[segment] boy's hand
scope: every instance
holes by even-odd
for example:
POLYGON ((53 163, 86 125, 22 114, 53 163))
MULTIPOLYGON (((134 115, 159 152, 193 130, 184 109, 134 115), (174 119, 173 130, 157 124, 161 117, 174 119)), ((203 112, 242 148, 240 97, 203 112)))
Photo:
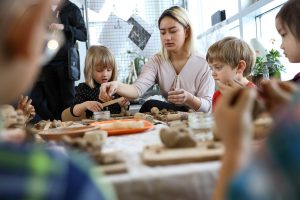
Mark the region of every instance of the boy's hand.
POLYGON ((217 129, 222 131, 222 139, 225 145, 225 148, 240 148, 243 140, 247 139, 251 140, 252 126, 252 112, 254 104, 256 97, 256 90, 253 88, 249 88, 245 88, 233 89, 225 93, 216 106, 215 111, 215 118, 217 129), (233 120, 226 120, 231 119, 233 120))
POLYGON ((168 96, 167 100, 172 103, 180 105, 184 104, 187 100, 190 95, 191 97, 191 94, 183 89, 174 89, 168 92, 168 96))
POLYGON ((103 109, 103 107, 101 103, 96 101, 88 101, 84 102, 84 104, 85 108, 93 112, 95 112, 99 111, 103 109))
POLYGON ((233 80, 226 84, 223 83, 218 80, 215 81, 215 82, 218 87, 218 88, 222 95, 223 94, 227 92, 225 91, 231 90, 235 88, 239 88, 243 87, 243 85, 237 81, 233 80))

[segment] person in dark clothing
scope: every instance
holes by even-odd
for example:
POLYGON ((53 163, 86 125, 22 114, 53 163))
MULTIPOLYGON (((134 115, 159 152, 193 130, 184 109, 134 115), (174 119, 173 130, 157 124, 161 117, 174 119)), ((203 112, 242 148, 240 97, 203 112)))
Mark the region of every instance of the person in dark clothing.
POLYGON ((35 107, 36 113, 37 113, 34 118, 31 122, 34 123, 36 123, 43 119, 48 119, 53 120, 55 119, 53 113, 49 110, 46 97, 50 95, 51 94, 46 95, 47 89, 46 91, 45 84, 45 78, 44 78, 41 73, 39 79, 35 84, 34 87, 31 92, 30 96, 33 101, 32 103, 35 107))
MULTIPOLYGON (((111 114, 119 114, 121 111, 121 106, 118 104, 113 104, 104 108, 102 108, 99 104, 99 109, 98 107, 94 110, 88 105, 95 103, 97 104, 100 103, 98 98, 100 90, 99 91, 100 85, 101 84, 96 83, 94 88, 89 87, 86 83, 80 83, 76 88, 76 93, 74 102, 70 109, 71 113, 74 117, 78 117, 74 112, 74 107, 77 105, 81 104, 86 110, 85 109, 86 118, 90 118, 93 116, 93 112, 96 112, 101 110, 101 109, 105 110, 109 110, 111 114)), ((115 98, 121 97, 117 95, 116 94, 115 98)))
POLYGON ((52 9, 59 22, 60 23, 51 23, 49 26, 50 31, 62 31, 65 37, 65 42, 56 55, 47 65, 43 67, 40 80, 35 85, 31 93, 31 97, 33 101, 33 104, 36 109, 37 114, 43 119, 60 119, 62 111, 66 108, 70 107, 75 96, 75 84, 68 74, 68 50, 75 45, 76 41, 87 41, 87 32, 83 18, 80 9, 73 3, 68 0, 60 1, 62 0, 52 0, 52 9))
POLYGON ((177 106, 173 104, 170 104, 170 103, 152 99, 153 100, 149 100, 144 103, 143 104, 140 109, 139 112, 143 113, 145 112, 149 112, 153 107, 157 107, 159 110, 164 109, 176 111, 188 112, 189 108, 190 107, 184 106, 177 106))
MULTIPOLYGON (((108 48, 104 46, 95 45, 90 47, 86 55, 84 72, 85 78, 85 82, 78 85, 76 89, 76 93, 75 98, 72 105, 70 109, 71 114, 75 117, 83 116, 84 112, 87 118, 92 117, 93 113, 104 109, 99 99, 100 85, 107 82, 116 80, 117 71, 117 67, 115 59, 112 53, 108 48)), ((125 99, 118 104, 115 104, 105 107, 104 110, 109 110, 113 114, 119 114, 121 111, 121 107, 128 107, 129 102, 125 99)), ((115 98, 120 97, 116 95, 115 98)))

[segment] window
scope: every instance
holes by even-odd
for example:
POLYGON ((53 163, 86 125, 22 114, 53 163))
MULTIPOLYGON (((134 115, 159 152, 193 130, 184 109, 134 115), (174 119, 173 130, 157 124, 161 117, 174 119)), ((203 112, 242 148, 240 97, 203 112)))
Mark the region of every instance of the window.
MULTIPOLYGON (((248 42, 253 38, 260 38, 267 50, 270 50, 272 47, 282 52, 281 48, 280 50, 281 38, 277 31, 275 25, 275 17, 281 6, 288 0, 237 0, 229 5, 227 1, 215 0, 199 0, 198 6, 193 5, 194 8, 190 8, 190 11, 196 10, 202 14, 198 16, 198 21, 200 28, 200 33, 197 38, 198 39, 199 49, 201 53, 205 54, 209 46, 216 41, 228 35, 235 36, 243 39, 248 42), (221 10, 226 9, 227 20, 213 26, 211 26, 210 17, 213 13, 221 9, 221 10), (275 39, 275 43, 273 45, 270 39, 275 39)), ((300 64, 291 64, 286 58, 282 57, 281 60, 282 64, 286 67, 286 71, 281 74, 282 80, 290 80, 296 73, 300 71, 300 64)), ((194 1, 190 0, 189 4, 194 1)))

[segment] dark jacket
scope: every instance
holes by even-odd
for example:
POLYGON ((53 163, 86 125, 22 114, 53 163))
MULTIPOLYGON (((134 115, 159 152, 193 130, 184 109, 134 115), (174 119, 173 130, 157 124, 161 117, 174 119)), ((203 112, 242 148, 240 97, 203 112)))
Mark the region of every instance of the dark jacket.
POLYGON ((80 10, 76 5, 68 0, 65 0, 63 4, 59 9, 59 18, 60 22, 58 22, 64 24, 64 30, 63 30, 65 37, 65 42, 64 44, 58 52, 53 61, 67 61, 68 49, 74 45, 77 39, 79 41, 83 41, 83 42, 87 40, 87 31, 86 29, 84 20, 80 10))
MULTIPOLYGON (((103 102, 99 100, 100 84, 96 83, 96 87, 92 88, 85 83, 80 83, 76 88, 76 92, 75 97, 73 100, 73 104, 70 109, 73 116, 75 116, 73 112, 74 106, 81 103, 88 101, 97 101, 101 103, 103 103, 103 102)), ((109 110, 111 114, 118 114, 121 112, 121 108, 119 104, 117 103, 112 105, 111 105, 104 108, 104 110, 109 110)), ((86 110, 86 116, 87 118, 91 118, 93 116, 93 112, 89 110, 86 110)), ((115 98, 119 98, 120 97, 119 95, 115 95, 115 98)))

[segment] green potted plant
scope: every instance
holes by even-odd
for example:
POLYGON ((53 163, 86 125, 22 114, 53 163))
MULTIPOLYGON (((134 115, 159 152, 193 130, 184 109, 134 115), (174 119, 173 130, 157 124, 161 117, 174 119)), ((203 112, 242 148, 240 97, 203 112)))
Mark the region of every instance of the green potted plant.
MULTIPOLYGON (((128 50, 127 49, 127 54, 132 55, 133 57, 133 58, 129 67, 130 67, 130 71, 128 76, 125 81, 125 83, 130 84, 132 84, 137 78, 141 71, 141 69, 143 66, 148 60, 146 57, 139 54, 135 52, 128 50)), ((131 103, 135 103, 137 102, 140 104, 144 102, 147 97, 154 95, 159 95, 160 93, 160 89, 158 85, 156 84, 155 84, 146 91, 142 96, 136 100, 131 101, 131 103)))
POLYGON ((134 56, 134 57, 133 61, 132 61, 135 67, 135 69, 137 73, 137 75, 139 75, 141 70, 141 67, 147 62, 147 58, 135 52, 128 50, 127 49, 127 53, 134 56))
POLYGON ((130 55, 134 56, 133 60, 131 61, 130 68, 130 72, 128 76, 125 81, 125 83, 130 84, 132 84, 137 78, 137 77, 140 73, 142 67, 146 62, 147 61, 146 57, 143 56, 135 52, 128 50, 127 49, 127 53, 130 55))
POLYGON ((261 56, 257 56, 256 58, 256 62, 253 68, 251 73, 252 77, 258 79, 262 77, 263 77, 264 73, 268 72, 270 77, 273 77, 280 78, 281 74, 281 72, 285 72, 285 68, 282 64, 279 59, 281 56, 279 51, 272 48, 270 51, 268 51, 265 57, 261 56))

